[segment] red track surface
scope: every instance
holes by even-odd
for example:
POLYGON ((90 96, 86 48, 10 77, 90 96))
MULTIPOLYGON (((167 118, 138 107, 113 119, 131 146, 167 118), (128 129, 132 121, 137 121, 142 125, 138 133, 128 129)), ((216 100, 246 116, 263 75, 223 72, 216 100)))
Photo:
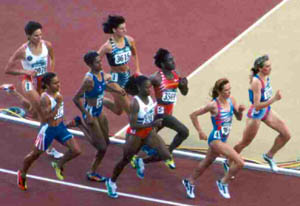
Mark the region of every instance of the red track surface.
MULTIPOLYGON (((44 38, 52 42, 55 50, 56 62, 56 70, 62 82, 62 88, 65 100, 67 119, 79 113, 71 102, 72 96, 78 87, 82 77, 86 70, 82 60, 83 53, 91 49, 98 49, 107 37, 101 32, 100 23, 109 13, 118 13, 126 17, 129 35, 133 36, 137 42, 142 71, 146 74, 152 73, 154 68, 152 61, 153 54, 160 47, 168 48, 175 55, 177 65, 180 69, 182 74, 187 75, 206 60, 252 24, 265 13, 277 4, 280 0, 264 0, 242 1, 237 0, 217 1, 200 1, 196 0, 182 1, 143 1, 139 0, 123 1, 74 1, 70 3, 58 0, 48 1, 30 0, 26 1, 2 0, 0 5, 2 33, 0 37, 1 45, 0 65, 4 66, 12 52, 26 40, 23 30, 25 22, 33 19, 41 22, 44 26, 44 38)), ((122 192, 176 202, 195 205, 278 205, 298 205, 300 194, 300 183, 296 178, 279 175, 243 170, 238 177, 230 186, 232 200, 224 200, 219 196, 214 180, 221 177, 223 171, 220 166, 214 165, 199 179, 196 191, 196 200, 185 199, 185 192, 180 180, 191 173, 197 162, 193 160, 176 158, 177 167, 176 171, 170 171, 161 163, 146 166, 146 178, 142 181, 137 178, 134 170, 126 167, 118 182, 118 190, 122 192)), ((118 200, 112 200, 106 194, 32 179, 28 180, 29 191, 25 192, 20 191, 16 186, 16 176, 1 173, 0 184, 1 191, 0 198, 0 205, 126 205, 165 205, 157 203, 139 200, 121 196, 118 200)), ((0 121, 1 140, 1 161, 0 168, 16 171, 21 165, 24 156, 29 152, 37 132, 33 129, 0 121)), ((104 184, 90 183, 85 178, 85 173, 96 151, 85 141, 79 141, 83 151, 83 155, 66 165, 66 181, 99 188, 104 188, 104 184)), ((110 176, 114 165, 121 155, 121 148, 115 145, 111 145, 99 171, 106 176, 110 176)), ((29 173, 43 177, 56 178, 45 155, 35 163, 29 173)), ((126 123, 125 115, 120 118, 108 113, 111 131, 116 132, 126 123)), ((0 93, 0 107, 10 106, 16 102, 4 93, 0 93)), ((13 82, 18 84, 15 77, 0 75, 0 83, 13 82)), ((104 64, 106 72, 108 67, 104 64)))

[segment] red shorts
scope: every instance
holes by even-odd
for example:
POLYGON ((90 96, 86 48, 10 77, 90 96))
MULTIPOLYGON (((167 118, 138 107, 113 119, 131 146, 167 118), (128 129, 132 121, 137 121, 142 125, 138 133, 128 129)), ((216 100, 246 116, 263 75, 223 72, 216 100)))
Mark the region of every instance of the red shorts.
POLYGON ((155 108, 155 115, 161 115, 163 114, 172 115, 174 104, 162 105, 164 104, 157 104, 155 108))
POLYGON ((148 128, 140 129, 139 130, 131 129, 131 127, 129 127, 126 132, 126 134, 128 134, 132 135, 137 136, 143 139, 147 137, 149 135, 153 128, 152 127, 148 128))
POLYGON ((23 78, 22 82, 24 87, 25 92, 26 92, 30 91, 34 89, 38 91, 40 93, 41 90, 42 92, 42 76, 35 77, 33 78, 30 76, 25 75, 23 78))

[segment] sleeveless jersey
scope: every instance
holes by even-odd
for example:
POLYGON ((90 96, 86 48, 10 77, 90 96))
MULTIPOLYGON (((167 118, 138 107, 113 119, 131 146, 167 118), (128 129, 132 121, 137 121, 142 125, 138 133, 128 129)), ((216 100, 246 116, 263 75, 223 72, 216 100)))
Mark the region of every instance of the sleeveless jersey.
POLYGON ((220 140, 224 142, 225 142, 230 133, 232 122, 233 113, 234 109, 232 102, 230 98, 228 98, 227 101, 230 105, 230 107, 229 111, 221 107, 221 106, 218 100, 217 99, 213 100, 216 101, 218 109, 218 114, 215 116, 211 116, 211 120, 213 125, 213 130, 210 135, 208 141, 209 143, 214 140, 220 140))
POLYGON ((109 41, 112 47, 112 53, 107 53, 106 55, 108 62, 110 66, 119 66, 124 65, 128 63, 132 54, 130 45, 128 39, 125 37, 124 36, 125 46, 122 48, 118 48, 116 44, 111 37, 109 40, 109 41))
POLYGON ((101 75, 102 79, 100 82, 98 79, 95 75, 90 72, 89 72, 85 75, 93 78, 94 86, 92 90, 84 93, 84 98, 87 99, 92 99, 97 98, 97 101, 96 106, 91 106, 87 104, 87 101, 85 101, 84 107, 93 115, 91 116, 96 116, 100 115, 102 111, 103 105, 104 92, 106 88, 106 83, 104 79, 104 74, 101 70, 101 75))
MULTIPOLYGON (((63 101, 58 109, 56 114, 54 118, 52 119, 56 120, 63 117, 64 115, 64 104, 63 101)), ((56 100, 52 96, 45 92, 45 93, 48 97, 50 99, 51 105, 51 110, 55 110, 54 109, 57 104, 56 100)))
POLYGON ((48 56, 48 49, 44 41, 42 41, 42 51, 40 55, 34 55, 30 50, 29 46, 27 45, 25 49, 25 60, 21 60, 22 65, 24 70, 35 70, 37 73, 37 77, 42 75, 47 72, 48 56))
MULTIPOLYGON (((264 102, 269 100, 272 96, 272 88, 271 86, 269 76, 267 79, 267 84, 265 85, 264 81, 257 75, 253 76, 253 78, 255 78, 259 79, 259 82, 260 80, 262 86, 261 91, 261 97, 260 102, 264 102)), ((253 97, 253 92, 250 88, 248 91, 249 91, 249 97, 250 101, 253 105, 254 102, 253 97)))
POLYGON ((166 77, 162 71, 160 71, 161 79, 161 83, 159 86, 155 86, 154 88, 155 94, 156 99, 159 104, 173 104, 176 102, 177 96, 177 90, 179 82, 179 78, 176 72, 172 71, 172 73, 174 76, 174 78, 170 80, 166 78, 166 77))

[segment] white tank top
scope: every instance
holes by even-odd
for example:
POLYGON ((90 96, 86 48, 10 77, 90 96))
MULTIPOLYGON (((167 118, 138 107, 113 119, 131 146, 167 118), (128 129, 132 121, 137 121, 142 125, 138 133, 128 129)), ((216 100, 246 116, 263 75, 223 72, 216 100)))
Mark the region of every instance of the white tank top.
POLYGON ((134 96, 134 97, 137 101, 139 105, 138 119, 137 122, 139 124, 148 124, 154 121, 154 106, 155 106, 153 101, 151 97, 149 95, 148 97, 148 101, 149 101, 147 105, 137 96, 134 96))
POLYGON ((22 60, 21 62, 24 70, 34 70, 37 72, 37 76, 41 76, 42 75, 47 71, 48 57, 48 49, 44 41, 42 41, 42 51, 40 55, 35 55, 31 52, 29 47, 28 44, 26 45, 25 54, 25 60, 22 60))
MULTIPOLYGON (((54 120, 56 120, 64 116, 64 103, 62 102, 58 110, 57 111, 56 116, 55 114, 54 120)), ((51 105, 51 110, 55 110, 54 109, 57 103, 56 101, 52 96, 45 92, 45 93, 48 97, 50 99, 51 105)))

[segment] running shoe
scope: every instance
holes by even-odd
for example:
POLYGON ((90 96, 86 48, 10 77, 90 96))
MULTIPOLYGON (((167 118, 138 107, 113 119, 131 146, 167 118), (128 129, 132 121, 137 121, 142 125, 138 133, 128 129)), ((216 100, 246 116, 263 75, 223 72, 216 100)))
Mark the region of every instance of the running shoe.
POLYGON ((194 199, 195 197, 194 190, 195 186, 190 183, 187 179, 183 179, 182 182, 183 186, 184 185, 186 192, 188 198, 194 199))
POLYGON ((15 87, 13 84, 2 84, 1 86, 0 84, 0 89, 1 89, 9 93, 13 91, 15 91, 16 88, 15 87))
POLYGON ((64 180, 63 171, 63 169, 58 167, 58 166, 57 162, 53 162, 55 161, 51 162, 51 164, 55 171, 56 175, 59 180, 64 180))
POLYGON ((17 182, 18 186, 21 190, 26 191, 27 189, 27 182, 26 177, 27 176, 23 177, 21 172, 22 171, 18 170, 17 175, 17 182))
POLYGON ((266 155, 268 154, 264 154, 262 155, 264 160, 268 163, 270 167, 273 172, 278 172, 279 170, 279 169, 274 160, 268 156, 266 155))
POLYGON ((70 128, 77 127, 82 124, 81 118, 78 116, 75 117, 75 118, 68 123, 66 125, 67 128, 70 128))
POLYGON ((171 169, 176 169, 175 161, 174 160, 172 155, 171 158, 172 159, 165 160, 165 162, 166 166, 167 166, 171 169))
POLYGON ((136 159, 139 157, 136 155, 134 155, 131 159, 130 163, 133 168, 136 169, 137 168, 136 161, 136 159))
POLYGON ((115 182, 112 182, 110 178, 108 178, 105 182, 105 183, 107 190, 108 196, 112 198, 118 198, 117 190, 117 186, 115 182))
POLYGON ((59 152, 54 148, 51 149, 51 151, 49 147, 46 151, 46 153, 50 156, 55 158, 56 159, 62 158, 64 155, 64 154, 59 152))
POLYGON ((104 177, 94 172, 87 172, 86 175, 87 179, 91 181, 101 182, 105 182, 106 181, 106 177, 104 177))
POLYGON ((145 171, 144 163, 142 158, 137 158, 135 162, 136 166, 137 174, 138 177, 142 179, 144 178, 144 169, 145 171))
POLYGON ((230 196, 228 188, 228 184, 222 183, 221 180, 217 180, 216 183, 219 191, 222 196, 227 199, 230 199, 230 196))

